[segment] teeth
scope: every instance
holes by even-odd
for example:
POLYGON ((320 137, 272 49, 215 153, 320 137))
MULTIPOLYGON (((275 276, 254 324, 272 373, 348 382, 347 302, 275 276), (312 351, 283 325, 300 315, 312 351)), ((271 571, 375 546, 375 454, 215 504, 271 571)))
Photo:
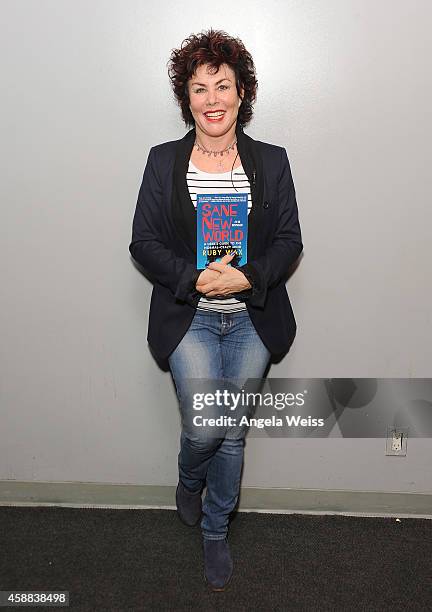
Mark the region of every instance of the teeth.
POLYGON ((224 114, 224 112, 218 112, 216 113, 206 113, 206 116, 211 117, 218 117, 224 114))

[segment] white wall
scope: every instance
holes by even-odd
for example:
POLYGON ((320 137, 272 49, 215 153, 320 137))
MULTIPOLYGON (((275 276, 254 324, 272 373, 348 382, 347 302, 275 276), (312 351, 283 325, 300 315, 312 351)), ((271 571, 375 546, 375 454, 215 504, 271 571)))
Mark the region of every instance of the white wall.
MULTIPOLYGON (((260 90, 249 135, 287 147, 295 182, 304 242, 304 258, 287 284, 298 323, 298 336, 288 356, 269 371, 272 377, 429 377, 432 358, 430 258, 431 207, 430 202, 431 17, 432 5, 428 0, 327 0, 239 0, 222 9, 220 4, 98 0, 1 0, 0 52, 2 81, 1 114, 2 212, 0 258, 2 284, 1 337, 0 479, 175 484, 179 426, 177 402, 169 373, 160 371, 146 347, 147 317, 151 287, 131 262, 128 251, 133 213, 148 151, 152 145, 183 136, 185 130, 170 90, 165 66, 171 51, 189 34, 211 26, 241 37, 255 58, 260 90)), ((427 440, 412 440, 405 460, 384 457, 384 440, 248 440, 243 485, 431 492, 431 450, 427 440)))

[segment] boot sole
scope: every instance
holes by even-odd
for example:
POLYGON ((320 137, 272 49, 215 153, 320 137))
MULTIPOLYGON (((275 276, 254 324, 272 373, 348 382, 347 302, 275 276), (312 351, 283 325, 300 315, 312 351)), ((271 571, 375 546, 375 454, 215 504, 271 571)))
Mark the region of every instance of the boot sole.
POLYGON ((221 592, 225 591, 226 587, 231 583, 232 576, 232 572, 228 580, 225 584, 225 585, 221 587, 217 587, 213 585, 209 582, 207 578, 204 569, 204 578, 207 585, 213 592, 221 592))

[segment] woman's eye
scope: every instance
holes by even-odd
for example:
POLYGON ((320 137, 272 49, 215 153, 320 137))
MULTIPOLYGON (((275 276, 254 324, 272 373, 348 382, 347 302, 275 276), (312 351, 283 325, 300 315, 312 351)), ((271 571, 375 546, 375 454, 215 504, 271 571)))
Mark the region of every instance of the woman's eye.
MULTIPOLYGON (((201 87, 194 90, 195 95, 196 94, 199 94, 205 91, 205 88, 201 87)), ((227 85, 219 85, 218 88, 220 90, 225 90, 229 89, 229 86, 227 85)))

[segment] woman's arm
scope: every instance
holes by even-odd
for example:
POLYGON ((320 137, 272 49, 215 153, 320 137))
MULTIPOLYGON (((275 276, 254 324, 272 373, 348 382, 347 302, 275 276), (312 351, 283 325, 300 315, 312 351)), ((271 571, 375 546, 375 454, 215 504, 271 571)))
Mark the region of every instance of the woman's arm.
POLYGON ((201 271, 197 270, 195 265, 178 256, 161 241, 160 222, 162 199, 162 191, 160 179, 157 170, 154 148, 152 148, 149 153, 140 189, 132 226, 132 240, 129 246, 129 250, 132 256, 142 267, 144 271, 151 279, 169 288, 176 298, 195 306, 201 295, 196 289, 195 285, 201 271))
POLYGON ((272 244, 262 256, 235 269, 213 262, 209 264, 209 269, 220 270, 221 276, 212 282, 205 285, 203 290, 208 296, 233 292, 236 298, 247 299, 252 306, 264 308, 268 288, 274 287, 284 276, 300 254, 303 248, 294 187, 286 151, 281 148, 281 159, 278 186, 279 212, 278 224, 272 244), (244 291, 234 286, 237 281, 239 271, 242 272, 242 283, 249 281, 251 288, 244 291))
POLYGON ((265 254, 237 269, 246 272, 246 276, 252 283, 252 294, 247 298, 251 305, 264 308, 268 288, 275 287, 287 273, 290 267, 298 258, 303 249, 294 185, 286 150, 281 147, 280 171, 278 185, 279 214, 278 225, 272 245, 266 250, 265 254))

